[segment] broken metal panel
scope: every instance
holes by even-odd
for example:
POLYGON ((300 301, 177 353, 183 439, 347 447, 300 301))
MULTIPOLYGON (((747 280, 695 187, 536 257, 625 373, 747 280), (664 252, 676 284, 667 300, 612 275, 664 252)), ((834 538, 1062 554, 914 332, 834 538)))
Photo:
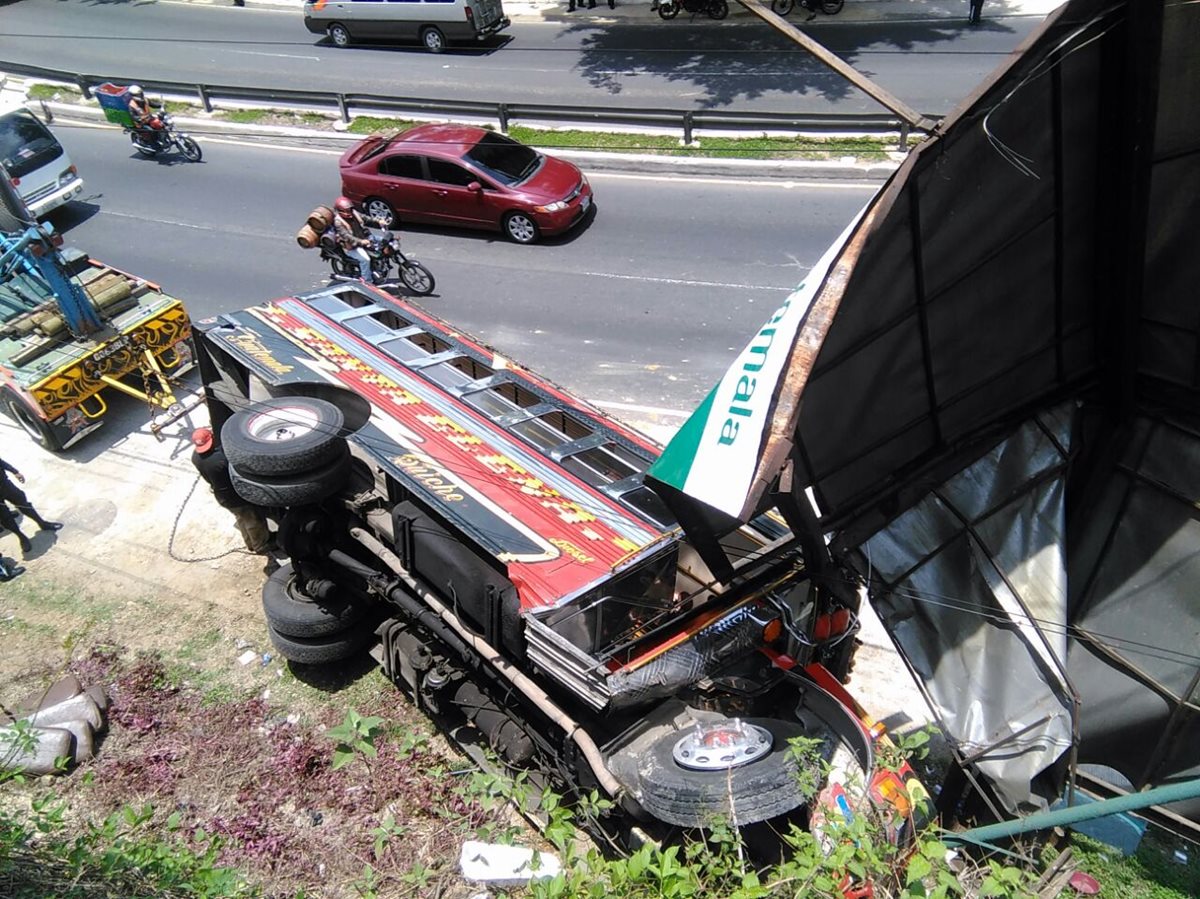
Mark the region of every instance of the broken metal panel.
POLYGON ((865 543, 858 561, 874 606, 907 662, 921 680, 960 756, 978 756, 976 766, 987 775, 1010 812, 1045 805, 1048 797, 1030 796, 1030 784, 1072 746, 1073 688, 1065 676, 1066 571, 1061 548, 1065 532, 1064 489, 1070 421, 1064 408, 1027 423, 975 462, 940 486, 865 543))

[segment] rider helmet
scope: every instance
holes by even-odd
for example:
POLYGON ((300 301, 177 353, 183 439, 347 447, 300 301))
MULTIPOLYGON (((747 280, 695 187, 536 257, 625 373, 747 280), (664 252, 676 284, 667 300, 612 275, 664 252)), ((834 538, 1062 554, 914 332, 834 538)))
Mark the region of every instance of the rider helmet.
POLYGON ((339 213, 344 214, 350 214, 353 210, 353 204, 351 200, 344 196, 339 196, 334 203, 335 210, 339 213))
POLYGON ((144 95, 144 90, 140 85, 134 84, 128 87, 128 92, 131 97, 142 98, 144 95))

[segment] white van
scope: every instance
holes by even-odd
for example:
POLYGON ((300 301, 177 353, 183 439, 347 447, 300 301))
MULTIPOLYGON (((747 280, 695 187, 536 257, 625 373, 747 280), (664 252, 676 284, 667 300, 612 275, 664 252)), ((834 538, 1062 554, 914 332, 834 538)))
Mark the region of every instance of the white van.
POLYGON ((39 219, 80 194, 84 183, 63 147, 50 130, 28 109, 21 105, 0 108, 0 164, 32 215, 39 219))
POLYGON ((306 0, 303 7, 305 24, 311 33, 327 35, 336 47, 346 47, 357 41, 399 41, 416 40, 431 52, 441 52, 449 42, 481 40, 508 27, 512 21, 504 14, 502 0, 306 0))

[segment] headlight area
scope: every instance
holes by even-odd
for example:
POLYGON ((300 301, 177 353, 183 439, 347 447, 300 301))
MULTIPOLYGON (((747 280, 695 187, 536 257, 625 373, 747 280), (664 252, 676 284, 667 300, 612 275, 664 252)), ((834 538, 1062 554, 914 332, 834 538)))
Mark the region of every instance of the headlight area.
POLYGON ((568 204, 567 200, 561 200, 544 206, 538 206, 534 207, 534 211, 538 213, 554 213, 567 208, 568 204))

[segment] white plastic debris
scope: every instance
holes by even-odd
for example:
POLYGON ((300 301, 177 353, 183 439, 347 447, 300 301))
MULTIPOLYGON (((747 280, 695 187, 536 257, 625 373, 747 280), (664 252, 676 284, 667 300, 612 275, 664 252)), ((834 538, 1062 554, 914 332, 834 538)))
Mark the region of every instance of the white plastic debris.
POLYGON ((486 843, 472 840, 463 844, 460 854, 460 866, 463 876, 468 880, 500 886, 515 886, 525 884, 531 880, 552 878, 561 872, 561 863, 553 853, 537 852, 537 862, 534 861, 535 851, 526 847, 486 843))
POLYGON ((258 659, 259 657, 258 653, 253 650, 246 650, 237 659, 240 665, 245 666, 258 659))

